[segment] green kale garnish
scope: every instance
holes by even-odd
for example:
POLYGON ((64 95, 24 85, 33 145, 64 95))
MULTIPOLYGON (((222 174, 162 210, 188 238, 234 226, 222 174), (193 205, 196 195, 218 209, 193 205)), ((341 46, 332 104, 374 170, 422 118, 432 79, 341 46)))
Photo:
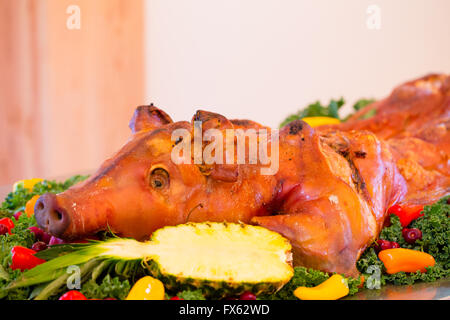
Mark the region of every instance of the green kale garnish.
POLYGON ((202 292, 202 290, 198 289, 196 290, 184 290, 178 293, 177 296, 182 299, 185 300, 206 300, 202 292))
MULTIPOLYGON (((32 289, 28 287, 24 288, 18 288, 6 291, 5 288, 22 274, 20 270, 13 270, 10 268, 11 260, 11 249, 16 246, 21 246, 30 248, 36 240, 34 234, 27 228, 37 225, 34 216, 29 217, 25 214, 21 214, 18 220, 13 217, 14 227, 11 231, 11 235, 7 234, 0 237, 0 299, 28 299, 32 289)), ((35 195, 40 195, 47 192, 58 193, 63 191, 76 183, 85 179, 87 177, 78 175, 60 183, 53 181, 44 181, 36 184, 31 191, 19 185, 16 191, 9 193, 5 200, 2 204, 0 210, 0 218, 7 217, 11 217, 17 210, 22 210, 26 203, 35 195)))
MULTIPOLYGON (((343 119, 341 120, 344 122, 348 120, 351 117, 358 111, 362 109, 376 101, 377 100, 371 99, 366 99, 365 98, 358 100, 353 106, 353 108, 354 112, 348 115, 343 119)), ((376 114, 376 110, 372 109, 365 113, 359 117, 359 120, 363 120, 368 119, 372 117, 376 114)))
POLYGON ((41 195, 48 192, 57 194, 66 190, 73 185, 81 181, 85 180, 88 176, 77 175, 70 178, 63 182, 49 181, 45 180, 34 185, 32 190, 25 189, 22 185, 18 185, 17 190, 8 194, 0 209, 5 216, 8 211, 11 216, 14 211, 22 209, 31 198, 36 195, 41 195))
MULTIPOLYGON (((344 118, 341 118, 339 114, 339 109, 345 104, 345 100, 342 97, 338 100, 331 100, 327 106, 323 105, 318 101, 309 105, 305 108, 298 111, 297 113, 289 115, 281 124, 280 127, 282 127, 291 122, 300 119, 307 117, 315 117, 322 116, 336 118, 345 121, 354 114, 351 114, 344 118)), ((353 106, 354 111, 356 112, 362 109, 376 100, 372 99, 366 99, 364 98, 357 101, 353 106)), ((376 114, 376 110, 374 109, 369 111, 360 117, 360 119, 368 119, 376 114)))
POLYGON ((122 300, 126 298, 129 292, 131 287, 128 279, 122 280, 118 277, 111 278, 108 273, 103 279, 99 285, 95 280, 91 279, 82 285, 81 292, 89 299, 98 299, 113 298, 117 299, 122 300))
POLYGON ((368 105, 376 101, 373 99, 366 99, 364 98, 359 100, 353 105, 353 109, 356 111, 358 111, 362 109, 368 105))
POLYGON ((339 115, 338 111, 345 103, 345 101, 342 97, 338 100, 331 100, 327 106, 323 105, 318 101, 309 105, 305 109, 300 110, 296 113, 289 116, 281 123, 280 128, 291 122, 300 119, 307 117, 311 117, 322 116, 337 118, 339 119, 339 115))
MULTIPOLYGON (((427 252, 434 257, 436 262, 435 266, 428 268, 426 273, 417 272, 413 273, 400 272, 392 275, 382 273, 380 281, 382 285, 386 283, 391 283, 397 285, 401 285, 412 284, 419 281, 428 282, 432 282, 450 276, 450 222, 449 218, 450 210, 450 205, 446 202, 450 197, 447 196, 430 206, 425 206, 423 211, 424 215, 411 223, 409 228, 416 228, 422 231, 422 239, 417 241, 413 244, 406 243, 402 235, 402 226, 399 219, 396 215, 391 215, 390 218, 391 225, 383 229, 380 234, 380 239, 397 242, 403 248, 427 252)), ((357 263, 357 267, 359 271, 369 276, 366 272, 370 266, 378 266, 380 270, 384 271, 383 263, 379 260, 373 246, 365 251, 357 263)))

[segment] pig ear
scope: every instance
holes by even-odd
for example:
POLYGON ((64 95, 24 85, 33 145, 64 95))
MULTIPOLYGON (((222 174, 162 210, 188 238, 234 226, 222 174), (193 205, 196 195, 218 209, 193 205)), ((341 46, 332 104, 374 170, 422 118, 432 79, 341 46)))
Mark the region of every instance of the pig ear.
MULTIPOLYGON (((226 164, 224 159, 224 164, 213 164, 209 165, 205 164, 198 165, 199 169, 205 175, 215 180, 226 182, 234 182, 238 180, 239 168, 237 164, 226 164)), ((233 129, 234 127, 231 121, 230 121, 225 117, 219 114, 200 110, 195 113, 192 119, 192 124, 195 121, 201 121, 203 134, 209 129, 216 129, 221 131, 224 138, 226 137, 226 129, 233 129)), ((203 145, 203 149, 209 142, 205 141, 203 145)), ((223 142, 225 147, 225 139, 223 142)))
POLYGON ((137 132, 142 131, 152 130, 162 126, 173 122, 169 115, 160 109, 157 108, 152 104, 144 106, 138 106, 129 124, 133 134, 137 132))

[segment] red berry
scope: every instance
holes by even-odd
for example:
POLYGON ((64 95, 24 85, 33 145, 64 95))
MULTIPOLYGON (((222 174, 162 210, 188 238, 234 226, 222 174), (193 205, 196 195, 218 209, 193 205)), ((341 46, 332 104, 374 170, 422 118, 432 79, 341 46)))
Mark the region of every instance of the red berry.
POLYGON ((385 240, 379 239, 376 244, 375 249, 378 252, 383 250, 390 249, 391 247, 391 245, 389 241, 385 240))
POLYGON ((396 248, 400 248, 400 246, 397 242, 393 242, 381 239, 380 238, 377 242, 376 246, 375 244, 375 249, 377 252, 388 249, 396 248))
POLYGON ((41 229, 35 226, 31 226, 33 227, 29 227, 28 230, 29 230, 33 233, 34 233, 36 239, 40 241, 42 240, 43 235, 44 231, 41 229))
POLYGON ((170 298, 170 300, 185 300, 177 296, 172 296, 174 297, 170 298))
POLYGON ((59 300, 87 300, 87 299, 81 292, 74 290, 70 290, 72 291, 67 292, 60 297, 59 300))
POLYGON ((239 300, 256 300, 256 295, 250 292, 244 292, 244 293, 240 295, 239 300))
POLYGON ((44 243, 49 244, 50 241, 52 237, 51 235, 44 231, 43 230, 42 237, 41 241, 46 242, 44 243))
POLYGON ((406 228, 402 230, 402 233, 404 238, 407 243, 412 244, 416 242, 417 240, 422 239, 422 233, 419 229, 415 228, 407 229, 406 228))
POLYGON ((37 241, 39 242, 34 243, 31 248, 33 250, 37 252, 47 249, 47 244, 41 241, 37 241))
POLYGON ((0 224, 0 235, 3 235, 7 234, 9 230, 8 229, 5 225, 0 224))
POLYGON ((17 220, 19 220, 19 217, 24 213, 21 211, 17 211, 19 212, 14 213, 13 217, 17 220))
POLYGON ((396 242, 390 242, 390 247, 391 249, 396 248, 400 248, 400 245, 396 242))

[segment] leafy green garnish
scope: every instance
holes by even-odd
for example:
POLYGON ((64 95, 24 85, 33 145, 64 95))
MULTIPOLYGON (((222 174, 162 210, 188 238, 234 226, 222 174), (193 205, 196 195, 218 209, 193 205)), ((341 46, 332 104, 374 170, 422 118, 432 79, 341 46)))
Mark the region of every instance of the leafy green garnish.
POLYGON ((195 290, 184 290, 178 293, 177 296, 182 299, 185 300, 206 300, 202 293, 203 292, 199 289, 195 290))
POLYGON ((17 190, 8 194, 0 209, 5 216, 8 211, 11 216, 14 211, 23 208, 26 204, 33 196, 37 195, 41 195, 48 192, 55 193, 59 193, 64 191, 75 184, 86 179, 88 176, 77 175, 70 178, 65 181, 60 183, 55 181, 51 181, 45 180, 34 185, 33 189, 31 191, 25 188, 21 185, 18 185, 17 190))
MULTIPOLYGON (((391 225, 383 229, 380 234, 380 239, 397 242, 403 248, 427 252, 435 258, 436 265, 427 269, 426 273, 417 272, 415 273, 409 273, 401 272, 391 275, 383 273, 380 280, 382 285, 386 283, 391 283, 397 285, 412 284, 419 281, 428 282, 432 282, 450 276, 450 222, 449 218, 450 210, 450 205, 446 202, 450 197, 447 196, 431 206, 425 206, 423 211, 424 216, 418 218, 410 224, 409 228, 416 228, 422 231, 422 239, 417 241, 413 244, 408 244, 404 239, 402 235, 402 226, 399 219, 396 215, 391 215, 390 218, 391 225)), ((365 273, 369 266, 378 266, 380 270, 384 270, 383 264, 378 258, 373 247, 369 247, 363 254, 357 263, 358 270, 365 273)))
POLYGON ((361 120, 364 120, 372 118, 376 113, 376 109, 372 109, 368 111, 362 115, 357 119, 361 120))
POLYGON ((291 122, 300 119, 307 117, 314 117, 321 116, 337 118, 339 119, 339 110, 345 103, 345 101, 342 97, 338 100, 331 100, 327 106, 322 105, 321 102, 318 101, 309 105, 305 109, 300 110, 296 113, 289 116, 281 123, 280 128, 291 122))
POLYGON ((353 109, 356 111, 358 111, 362 109, 368 105, 376 101, 373 99, 367 99, 363 98, 359 100, 353 105, 353 109))
MULTIPOLYGON (((19 278, 23 273, 19 270, 13 270, 10 268, 11 260, 11 249, 16 246, 21 246, 30 248, 36 240, 34 234, 27 228, 37 225, 34 216, 29 217, 25 214, 21 214, 18 220, 12 218, 15 226, 11 231, 11 235, 6 235, 0 236, 0 299, 4 298, 13 300, 20 299, 28 299, 31 292, 32 287, 17 288, 6 291, 5 289, 10 283, 19 278)), ((35 195, 40 195, 47 192, 58 193, 63 191, 78 182, 83 180, 87 177, 78 175, 60 183, 53 181, 44 181, 36 184, 31 191, 19 185, 16 191, 9 193, 2 205, 0 211, 0 218, 7 217, 11 217, 17 210, 22 210, 26 203, 35 195)))
POLYGON ((82 285, 81 292, 89 299, 94 299, 115 298, 121 300, 126 298, 131 288, 130 284, 128 279, 122 280, 118 277, 111 278, 108 273, 103 279, 99 285, 95 280, 91 279, 82 285))
MULTIPOLYGON (((345 104, 345 100, 342 97, 338 100, 331 100, 327 106, 322 105, 319 101, 309 105, 305 108, 300 110, 296 113, 288 116, 281 124, 280 127, 282 127, 291 122, 297 120, 307 117, 315 117, 322 116, 336 118, 345 121, 354 114, 351 114, 344 118, 341 118, 339 114, 339 109, 345 104)), ((357 101, 353 106, 355 112, 360 110, 367 106, 375 101, 374 99, 366 99, 364 98, 357 101)), ((362 115, 360 119, 368 119, 376 114, 376 110, 373 109, 362 115)))
MULTIPOLYGON (((354 113, 348 114, 344 119, 341 120, 344 122, 354 115, 355 111, 356 112, 364 108, 369 105, 376 101, 373 99, 367 99, 363 98, 359 100, 353 105, 353 107, 354 113)), ((362 120, 368 119, 372 117, 376 114, 376 110, 372 109, 367 112, 358 118, 362 120)))

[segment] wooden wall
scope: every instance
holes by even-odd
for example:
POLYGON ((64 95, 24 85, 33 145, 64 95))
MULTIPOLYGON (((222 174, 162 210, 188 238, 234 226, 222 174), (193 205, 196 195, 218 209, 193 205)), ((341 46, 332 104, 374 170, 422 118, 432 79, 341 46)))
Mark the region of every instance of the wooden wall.
POLYGON ((128 122, 135 107, 144 103, 144 5, 142 0, 0 0, 0 185, 11 183, 18 179, 32 177, 56 177, 94 169, 125 142, 129 135, 128 122), (80 8, 80 29, 68 29, 67 20, 74 17, 72 12, 67 11, 71 4, 80 8))

